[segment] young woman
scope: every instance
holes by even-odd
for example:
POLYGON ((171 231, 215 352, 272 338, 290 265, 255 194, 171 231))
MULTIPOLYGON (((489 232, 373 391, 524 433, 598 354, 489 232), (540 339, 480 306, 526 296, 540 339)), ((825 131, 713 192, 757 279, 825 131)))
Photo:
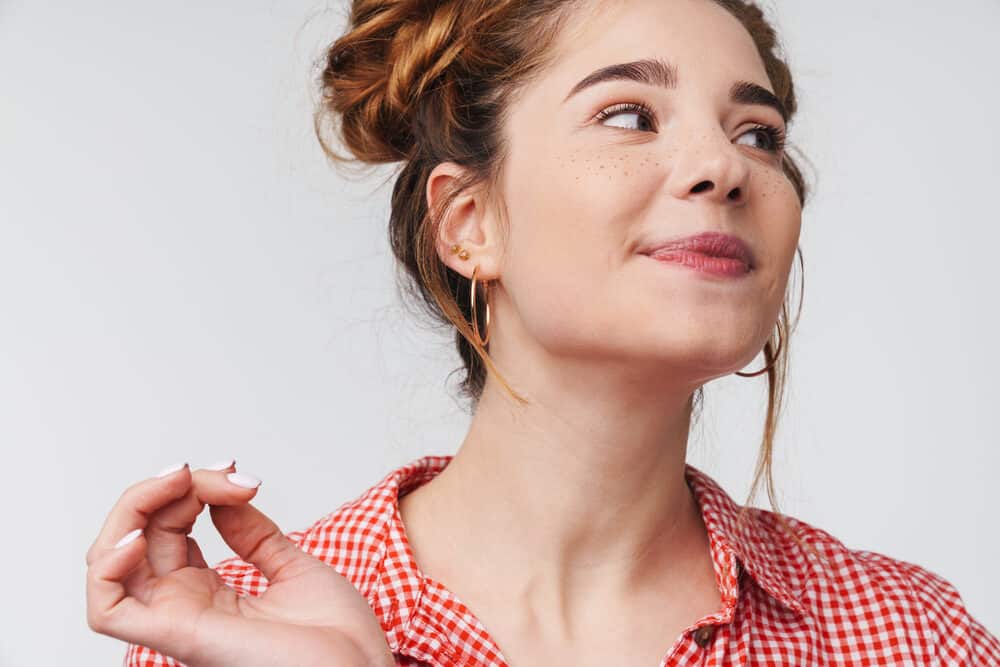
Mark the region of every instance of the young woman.
POLYGON ((250 504, 260 480, 235 470, 234 462, 192 471, 185 465, 127 488, 88 553, 88 621, 93 630, 128 641, 127 665, 637 665, 1000 664, 1000 642, 969 614, 953 585, 916 564, 849 548, 823 530, 778 513, 736 504, 708 475, 686 463, 687 434, 706 382, 741 370, 763 349, 763 369, 771 391, 755 484, 770 477, 771 449, 788 357, 790 273, 797 247, 807 188, 783 141, 797 105, 789 69, 776 53, 776 35, 758 8, 737 0, 354 0, 349 30, 328 49, 316 133, 332 158, 326 119, 337 120, 341 139, 360 162, 402 162, 392 195, 391 245, 418 299, 457 330, 456 341, 467 372, 462 388, 476 409, 456 456, 427 456, 392 472, 361 495, 300 531, 286 534, 250 504), (237 555, 210 568, 188 533, 206 503, 215 526, 237 555))

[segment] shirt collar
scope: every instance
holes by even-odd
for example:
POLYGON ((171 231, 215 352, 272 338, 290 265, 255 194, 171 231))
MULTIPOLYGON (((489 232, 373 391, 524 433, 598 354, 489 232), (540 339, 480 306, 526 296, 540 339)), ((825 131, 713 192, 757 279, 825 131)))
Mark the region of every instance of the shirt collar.
MULTIPOLYGON (((699 505, 710 540, 717 573, 730 574, 738 581, 739 568, 745 570, 759 587, 788 608, 800 614, 806 611, 800 600, 801 593, 791 568, 794 558, 788 552, 785 540, 789 539, 782 531, 775 513, 751 507, 742 525, 737 520, 741 508, 715 480, 694 466, 686 464, 686 477, 699 505)), ((735 606, 735 599, 730 602, 735 606)))
MULTIPOLYGON (((399 497, 436 476, 452 459, 451 455, 424 456, 391 472, 374 490, 384 504, 382 556, 374 598, 370 601, 386 632, 389 645, 392 651, 430 658, 432 650, 447 650, 446 628, 438 627, 439 619, 421 604, 427 584, 418 569, 406 539, 398 504, 399 497), (431 644, 441 644, 436 646, 428 645, 428 630, 432 636, 431 644)), ((739 526, 737 519, 740 506, 709 475, 689 464, 685 464, 685 476, 700 508, 710 542, 713 560, 723 600, 723 612, 716 620, 721 623, 731 622, 738 602, 741 569, 746 571, 758 586, 786 607, 801 614, 805 612, 789 568, 790 556, 782 550, 782 537, 774 514, 753 508, 749 512, 749 520, 739 526)))

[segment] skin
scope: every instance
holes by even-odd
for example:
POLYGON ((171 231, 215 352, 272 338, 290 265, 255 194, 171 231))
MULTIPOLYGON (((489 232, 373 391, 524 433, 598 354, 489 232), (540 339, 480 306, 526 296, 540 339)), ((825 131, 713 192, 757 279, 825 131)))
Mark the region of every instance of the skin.
MULTIPOLYGON (((457 199, 440 229, 440 259, 462 275, 490 281, 490 354, 507 378, 533 404, 520 408, 490 376, 466 436, 450 465, 435 479, 401 499, 401 511, 419 568, 464 600, 515 664, 604 664, 657 664, 686 626, 722 607, 704 525, 683 475, 694 390, 710 381, 750 367, 776 324, 800 232, 802 206, 757 123, 785 128, 780 114, 771 108, 730 103, 727 92, 734 81, 747 80, 774 92, 750 35, 735 18, 709 0, 617 0, 587 5, 560 35, 555 62, 513 100, 505 132, 511 148, 501 196, 509 213, 509 239, 484 190, 473 190, 457 199), (757 260, 753 272, 739 280, 710 278, 677 264, 660 264, 636 252, 648 240, 707 230, 736 234, 749 244, 757 260), (657 57, 676 65, 680 83, 672 91, 627 80, 601 83, 562 102, 575 83, 601 66, 657 57), (594 114, 621 102, 644 102, 657 116, 651 122, 628 109, 598 122, 594 114), (465 261, 448 251, 456 242, 471 254, 465 261)), ((452 162, 435 167, 426 188, 430 206, 462 168, 452 162)))
MULTIPOLYGON (((771 88, 751 38, 734 18, 708 0, 614 0, 586 5, 560 35, 554 64, 513 99, 506 132, 511 150, 501 193, 510 215, 509 239, 482 190, 459 198, 440 231, 440 259, 462 274, 492 281, 490 351, 501 370, 533 404, 519 408, 491 377, 455 460, 437 477, 399 501, 413 553, 423 573, 443 583, 480 618, 511 664, 657 664, 686 627, 722 606, 705 528, 683 476, 693 393, 700 385, 743 368, 757 356, 777 319, 799 235, 802 213, 794 188, 752 124, 782 125, 781 116, 769 108, 732 105, 726 95, 736 79, 771 88), (647 240, 706 230, 732 232, 748 242, 757 259, 754 272, 738 280, 710 279, 680 265, 663 265, 636 253, 647 240), (625 81, 603 83, 561 103, 571 86, 598 67, 652 56, 670 61, 679 69, 679 87, 670 91, 625 81), (651 123, 629 110, 597 122, 594 113, 621 102, 643 102, 655 112, 651 123), (467 262, 448 252, 454 242, 470 251, 467 262)), ((227 482, 225 471, 183 469, 165 477, 145 479, 124 490, 87 554, 87 621, 94 631, 154 648, 193 666, 290 664, 394 665, 378 621, 355 588, 331 568, 292 545, 273 522, 249 504, 257 492, 227 482), (270 581, 260 598, 240 599, 207 564, 189 533, 206 504, 218 532, 238 556, 258 567, 270 581), (118 540, 138 527, 145 533, 117 549, 118 540)), ((426 190, 430 205, 462 167, 448 162, 435 167, 426 190)))
POLYGON ((87 570, 86 589, 88 626, 96 632, 154 649, 191 667, 302 665, 341 665, 345 667, 389 667, 395 664, 379 622, 365 599, 351 583, 327 564, 289 542, 275 523, 249 503, 259 490, 233 484, 226 475, 235 471, 235 461, 223 470, 191 470, 186 466, 170 474, 142 480, 126 489, 109 513, 101 530, 86 554, 87 570), (205 561, 197 542, 189 536, 198 515, 207 504, 218 533, 241 559, 256 566, 268 581, 267 589, 260 596, 239 597, 205 561), (140 528, 138 538, 119 546, 121 538, 140 528))

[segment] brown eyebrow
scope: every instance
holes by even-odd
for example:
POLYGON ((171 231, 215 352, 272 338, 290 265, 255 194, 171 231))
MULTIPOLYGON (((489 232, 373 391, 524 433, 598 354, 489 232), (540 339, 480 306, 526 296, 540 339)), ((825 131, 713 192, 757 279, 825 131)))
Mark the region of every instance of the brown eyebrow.
MULTIPOLYGON (((563 103, 571 97, 584 89, 602 82, 614 80, 630 80, 649 85, 672 89, 677 87, 678 76, 676 67, 662 59, 643 59, 635 61, 610 65, 596 70, 578 82, 564 98, 563 103)), ((737 81, 730 88, 730 101, 738 104, 767 106, 777 111, 786 123, 789 118, 783 103, 772 92, 757 84, 746 81, 737 81)))

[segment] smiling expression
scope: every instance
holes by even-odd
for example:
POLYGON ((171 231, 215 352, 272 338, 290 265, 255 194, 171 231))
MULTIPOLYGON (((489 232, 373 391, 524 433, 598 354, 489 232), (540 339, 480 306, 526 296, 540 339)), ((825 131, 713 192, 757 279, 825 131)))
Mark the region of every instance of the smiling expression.
POLYGON ((498 320, 516 316, 518 326, 504 329, 528 336, 552 354, 602 357, 680 376, 694 386, 745 367, 755 357, 775 327, 799 237, 802 210, 794 186, 782 171, 782 141, 787 130, 784 112, 774 93, 752 38, 736 18, 710 0, 617 0, 595 4, 575 16, 560 34, 554 63, 512 99, 505 133, 510 149, 502 186, 511 227, 498 272, 504 287, 493 316, 498 320), (741 238, 754 255, 753 270, 739 278, 727 278, 694 269, 683 262, 659 263, 638 251, 653 240, 682 237, 703 232, 721 232, 741 238))

